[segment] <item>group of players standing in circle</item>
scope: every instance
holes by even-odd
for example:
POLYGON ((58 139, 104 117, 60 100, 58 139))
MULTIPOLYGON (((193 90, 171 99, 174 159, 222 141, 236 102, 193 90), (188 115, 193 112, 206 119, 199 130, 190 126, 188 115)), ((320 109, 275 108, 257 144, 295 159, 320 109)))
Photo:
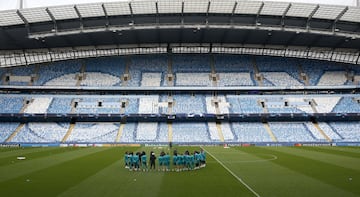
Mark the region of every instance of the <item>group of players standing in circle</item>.
POLYGON ((162 151, 157 158, 153 151, 150 152, 149 161, 145 151, 133 153, 134 152, 125 152, 124 159, 125 163, 125 167, 131 171, 147 171, 151 170, 166 171, 170 171, 170 170, 174 171, 195 170, 206 166, 206 152, 202 149, 199 151, 195 151, 191 154, 188 150, 183 153, 180 153, 176 150, 173 151, 172 162, 170 155, 162 151), (158 160, 158 166, 156 166, 156 160, 158 160), (173 166, 171 170, 171 168, 171 161, 173 166), (150 166, 147 166, 149 162, 150 166))

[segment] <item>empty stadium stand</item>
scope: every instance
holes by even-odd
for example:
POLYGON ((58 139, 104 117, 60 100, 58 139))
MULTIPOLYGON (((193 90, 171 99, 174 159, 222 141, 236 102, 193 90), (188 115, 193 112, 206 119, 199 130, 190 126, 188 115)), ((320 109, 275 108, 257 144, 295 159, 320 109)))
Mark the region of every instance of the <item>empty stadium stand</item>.
POLYGON ((2 75, 2 87, 17 87, 16 91, 4 92, 0 94, 0 114, 6 117, 23 115, 23 122, 1 122, 0 127, 0 143, 166 143, 171 142, 183 144, 201 143, 319 143, 356 142, 360 141, 360 136, 356 129, 360 127, 358 121, 345 122, 340 119, 348 114, 356 114, 360 112, 360 96, 350 91, 345 94, 341 92, 321 92, 308 94, 301 88, 309 86, 352 87, 355 80, 349 78, 350 67, 355 77, 358 70, 348 65, 309 60, 241 55, 192 55, 188 54, 169 57, 165 55, 150 55, 98 58, 64 61, 41 65, 33 65, 26 67, 0 68, 2 75), (151 88, 139 94, 100 94, 76 93, 77 87, 92 87, 101 89, 105 87, 138 88, 144 87, 151 88), (214 87, 220 90, 212 93, 202 93, 195 91, 170 91, 157 94, 150 90, 165 87, 188 87, 195 88, 214 87), (74 114, 78 117, 86 116, 93 117, 94 122, 85 122, 75 119, 70 122, 53 122, 45 118, 49 116, 65 117, 69 114, 74 114), (260 92, 254 91, 253 87, 293 87, 298 91, 279 94, 271 94, 264 90, 260 92), (69 94, 49 92, 41 92, 41 88, 47 86, 73 88, 74 93, 69 94), (125 117, 138 116, 144 120, 148 117, 155 117, 159 115, 167 115, 167 121, 128 121, 125 117), (248 95, 220 92, 224 86, 238 89, 249 87, 248 95), (101 116, 121 115, 117 122, 106 122, 96 121, 96 117, 101 116), (260 117, 267 114, 272 120, 252 121, 246 118, 249 114, 260 117), (330 121, 316 120, 317 114, 330 115, 341 121, 330 121), (33 114, 43 115, 44 122, 39 121, 33 122, 25 120, 33 114), (181 115, 203 121, 176 122, 176 117, 181 115), (235 115, 244 119, 243 121, 222 121, 221 117, 235 115), (292 116, 306 117, 295 121, 276 121, 276 117, 292 118, 292 116), (38 93, 30 94, 21 90, 27 87, 38 87, 38 93), (212 116, 218 117, 217 121, 204 121, 201 117, 212 116))

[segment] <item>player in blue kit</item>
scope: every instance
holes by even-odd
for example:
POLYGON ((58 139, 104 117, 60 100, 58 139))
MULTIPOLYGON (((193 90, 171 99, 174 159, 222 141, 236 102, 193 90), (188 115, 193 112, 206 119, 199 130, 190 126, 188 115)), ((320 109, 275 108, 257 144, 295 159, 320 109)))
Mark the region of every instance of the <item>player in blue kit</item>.
POLYGON ((173 165, 175 169, 176 171, 177 169, 177 161, 178 159, 177 152, 174 152, 173 159, 173 165))
POLYGON ((139 170, 139 153, 134 154, 132 156, 133 168, 135 171, 139 170))
POLYGON ((129 168, 130 164, 130 160, 128 155, 129 155, 127 151, 126 151, 124 156, 125 168, 129 169, 130 167, 129 168))
POLYGON ((200 159, 201 167, 205 167, 206 165, 206 152, 202 149, 201 148, 200 155, 201 155, 200 159))
POLYGON ((164 157, 164 164, 166 168, 166 171, 169 171, 170 169, 170 155, 169 154, 165 154, 164 157))
POLYGON ((194 170, 195 161, 195 157, 193 153, 192 155, 189 155, 189 158, 190 162, 189 160, 190 165, 190 169, 193 170, 194 170))
POLYGON ((199 152, 197 151, 194 152, 195 165, 195 169, 199 169, 200 165, 200 157, 201 157, 199 152))
POLYGON ((164 171, 164 157, 165 153, 163 152, 161 152, 158 159, 159 165, 159 170, 158 168, 159 171, 162 170, 164 171))
POLYGON ((183 164, 184 159, 184 155, 180 154, 177 156, 177 160, 176 164, 178 168, 178 171, 181 171, 183 167, 184 163, 183 164))
POLYGON ((147 161, 147 157, 145 152, 143 151, 141 154, 141 158, 140 156, 141 160, 141 167, 143 171, 148 171, 147 161))

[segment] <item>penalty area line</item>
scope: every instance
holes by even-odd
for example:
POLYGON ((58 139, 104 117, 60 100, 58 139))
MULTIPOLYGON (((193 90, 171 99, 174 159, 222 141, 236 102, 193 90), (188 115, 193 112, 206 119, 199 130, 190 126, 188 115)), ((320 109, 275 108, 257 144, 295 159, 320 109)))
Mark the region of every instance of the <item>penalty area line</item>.
POLYGON ((203 147, 200 147, 204 150, 212 157, 225 169, 234 177, 241 183, 256 196, 259 197, 261 196, 255 191, 247 184, 239 177, 226 166, 212 154, 203 147))

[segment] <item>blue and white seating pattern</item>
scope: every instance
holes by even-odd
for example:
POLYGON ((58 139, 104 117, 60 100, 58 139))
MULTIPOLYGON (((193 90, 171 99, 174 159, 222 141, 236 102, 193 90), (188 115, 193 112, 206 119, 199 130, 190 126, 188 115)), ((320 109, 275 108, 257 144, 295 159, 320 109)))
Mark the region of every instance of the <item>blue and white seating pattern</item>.
MULTIPOLYGON (((45 85, 50 81, 54 80, 64 75, 72 74, 80 72, 81 65, 81 61, 60 61, 62 62, 57 62, 47 65, 43 65, 39 66, 38 74, 39 78, 34 83, 34 85, 45 85)), ((63 83, 59 82, 55 84, 62 85, 63 83)), ((67 84, 65 80, 64 83, 65 86, 67 84)), ((70 78, 71 81, 74 78, 70 78)), ((72 84, 71 82, 70 85, 72 84)))
POLYGON ((139 101, 139 113, 148 113, 152 114, 152 113, 156 114, 159 113, 159 96, 155 95, 157 96, 145 96, 140 98, 139 101))
POLYGON ((47 113, 49 107, 52 101, 52 97, 40 97, 32 99, 32 101, 27 107, 24 111, 26 113, 47 113))
POLYGON ((212 81, 210 81, 210 78, 209 73, 176 73, 175 80, 176 87, 177 86, 210 86, 212 85, 212 81))
POLYGON ((74 128, 70 135, 69 136, 66 142, 70 143, 75 142, 115 142, 117 133, 119 128, 119 126, 113 123, 76 123, 74 128))
POLYGON ((360 103, 358 102, 358 98, 352 97, 342 97, 337 104, 333 109, 333 112, 337 112, 342 113, 346 112, 347 113, 359 113, 360 111, 360 103))
POLYGON ((342 139, 343 140, 335 140, 338 141, 343 141, 356 142, 360 141, 360 134, 359 130, 360 126, 360 122, 333 122, 335 123, 330 123, 331 127, 338 133, 341 135, 342 139))
POLYGON ((217 85, 220 86, 253 86, 254 84, 251 78, 251 76, 249 72, 245 73, 246 72, 239 72, 235 73, 235 72, 233 73, 218 73, 219 75, 219 79, 217 85))
POLYGON ((335 140, 341 140, 342 138, 333 128, 331 124, 331 127, 328 123, 324 122, 319 122, 318 124, 319 126, 330 139, 335 140))
POLYGON ((211 73, 211 68, 209 58, 209 56, 203 55, 185 55, 187 56, 180 55, 177 55, 173 56, 173 62, 172 67, 173 71, 175 74, 180 73, 203 73, 203 72, 207 73, 211 73))
POLYGON ((85 68, 86 73, 89 72, 101 73, 113 75, 114 76, 120 78, 121 75, 124 74, 125 70, 125 62, 124 58, 120 57, 105 57, 103 58, 94 58, 86 59, 84 64, 86 65, 86 70, 85 68))
POLYGON ((207 125, 208 123, 209 135, 211 140, 214 141, 218 141, 219 143, 220 139, 218 129, 215 122, 208 122, 207 125))
POLYGON ((324 135, 321 134, 319 130, 315 127, 313 123, 309 122, 307 122, 303 124, 307 125, 306 126, 308 130, 309 130, 316 140, 323 142, 326 142, 327 141, 324 135))
POLYGON ((109 74, 107 74, 96 72, 87 72, 86 75, 85 79, 81 80, 81 81, 80 85, 83 86, 102 87, 106 87, 113 86, 120 83, 120 78, 109 74))
POLYGON ((289 122, 270 122, 269 124, 272 131, 276 137, 279 142, 311 142, 316 140, 314 138, 309 131, 305 126, 303 123, 289 122))
POLYGON ((340 85, 344 85, 347 81, 346 74, 345 76, 345 71, 326 71, 321 77, 319 80, 320 81, 316 84, 319 86, 325 86, 323 85, 329 86, 340 85))
POLYGON ((5 97, 0 97, 0 109, 2 113, 19 113, 22 107, 23 107, 23 104, 24 98, 22 97, 3 96, 5 97))
POLYGON ((19 123, 7 122, 2 122, 0 125, 0 143, 3 142, 10 137, 10 136, 16 129, 19 125, 19 123))
MULTIPOLYGON (((127 83, 127 86, 133 87, 137 86, 141 86, 144 85, 140 82, 143 80, 144 76, 141 75, 144 73, 160 73, 161 78, 164 76, 167 70, 167 57, 165 56, 160 55, 158 56, 133 56, 131 59, 131 63, 129 67, 129 71, 130 79, 127 83)), ((161 79, 161 85, 163 85, 163 80, 161 79)))
POLYGON ((159 87, 161 85, 162 73, 142 73, 141 87, 142 86, 159 87))
POLYGON ((169 134, 168 127, 167 123, 161 122, 159 123, 158 124, 158 135, 155 141, 156 142, 168 142, 172 140, 169 140, 169 134))
POLYGON ((61 126, 55 123, 29 123, 24 125, 21 129, 11 140, 11 142, 16 143, 54 143, 59 142, 66 133, 67 130, 66 127, 61 126))
POLYGON ((76 86, 77 81, 76 76, 76 74, 65 74, 67 75, 63 75, 57 78, 53 79, 50 80, 45 83, 46 86, 76 86))
POLYGON ((254 97, 246 96, 242 97, 238 97, 233 95, 229 95, 225 98, 227 98, 227 100, 230 104, 230 111, 233 113, 262 113, 264 112, 263 109, 258 102, 259 100, 258 98, 254 97))
POLYGON ((238 142, 247 142, 245 143, 254 142, 272 142, 272 140, 262 123, 242 122, 235 122, 230 124, 232 124, 232 126, 233 130, 238 142))
POLYGON ((173 98, 175 102, 175 103, 173 107, 173 113, 189 113, 199 114, 206 113, 205 106, 205 98, 201 95, 193 95, 195 96, 187 95, 174 95, 173 98))
POLYGON ((155 141, 155 140, 157 136, 158 127, 158 123, 148 122, 140 122, 137 124, 136 137, 135 141, 155 141))
POLYGON ((73 99, 70 97, 56 97, 58 98, 53 98, 51 103, 48 108, 48 113, 56 113, 63 114, 70 113, 72 108, 71 105, 73 99))
POLYGON ((303 86, 303 84, 285 72, 262 72, 263 75, 266 80, 270 82, 270 84, 264 84, 267 85, 272 85, 272 84, 276 86, 303 86))
POLYGON ((332 112, 333 108, 334 108, 341 98, 342 97, 317 97, 313 99, 316 103, 315 109, 316 108, 318 113, 328 113, 332 112))
POLYGON ((225 141, 233 141, 234 139, 234 135, 231 128, 231 124, 228 122, 225 122, 221 123, 221 130, 225 141))
POLYGON ((124 124, 124 126, 121 137, 119 142, 122 143, 131 143, 135 142, 135 138, 137 125, 139 123, 135 123, 132 122, 124 124))
POLYGON ((172 124, 173 128, 173 142, 177 143, 182 142, 182 143, 191 142, 210 142, 210 139, 206 123, 189 123, 185 122, 187 123, 174 123, 172 124))
POLYGON ((243 73, 248 73, 253 74, 253 63, 250 56, 242 55, 244 56, 232 55, 214 55, 215 62, 214 63, 215 71, 218 73, 238 73, 236 72, 243 73))

